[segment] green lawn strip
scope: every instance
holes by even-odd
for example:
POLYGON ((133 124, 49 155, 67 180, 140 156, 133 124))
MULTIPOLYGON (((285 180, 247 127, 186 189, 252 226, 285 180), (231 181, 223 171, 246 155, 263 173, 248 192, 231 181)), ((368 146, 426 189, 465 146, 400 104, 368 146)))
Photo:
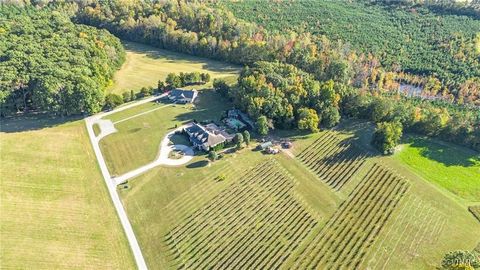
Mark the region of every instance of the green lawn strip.
POLYGON ((101 131, 99 126, 96 122, 93 126, 93 130, 96 137, 97 136, 99 135, 101 131))
POLYGON ((167 104, 167 103, 161 100, 158 102, 150 102, 139 105, 128 109, 123 111, 118 112, 108 115, 103 118, 110 120, 115 123, 115 122, 123 120, 129 117, 130 117, 158 108, 167 104))

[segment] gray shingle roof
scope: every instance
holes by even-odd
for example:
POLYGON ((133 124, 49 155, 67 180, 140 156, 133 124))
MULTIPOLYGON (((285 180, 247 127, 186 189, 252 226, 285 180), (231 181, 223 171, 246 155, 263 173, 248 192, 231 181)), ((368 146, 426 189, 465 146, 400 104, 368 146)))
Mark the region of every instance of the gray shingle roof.
POLYGON ((182 99, 185 98, 193 99, 193 98, 195 94, 195 90, 191 91, 192 90, 187 90, 175 89, 170 91, 169 96, 182 99))
POLYGON ((193 124, 185 128, 185 131, 189 134, 192 141, 196 144, 201 145, 205 145, 205 143, 208 147, 212 147, 217 145, 225 141, 225 137, 219 134, 214 134, 205 129, 205 127, 195 123, 193 123, 193 124))

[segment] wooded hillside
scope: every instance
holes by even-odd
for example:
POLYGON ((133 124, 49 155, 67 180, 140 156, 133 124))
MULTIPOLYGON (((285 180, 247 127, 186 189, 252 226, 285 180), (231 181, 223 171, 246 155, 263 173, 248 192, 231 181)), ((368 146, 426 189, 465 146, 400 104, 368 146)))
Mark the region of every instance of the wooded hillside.
POLYGON ((268 30, 282 32, 292 30, 326 36, 332 40, 341 40, 350 44, 357 51, 374 54, 386 67, 418 75, 431 75, 437 78, 455 94, 460 91, 461 86, 465 81, 480 77, 480 20, 473 7, 447 5, 449 1, 389 1, 385 0, 359 1, 318 1, 314 0, 292 1, 270 1, 247 0, 243 1, 218 1, 230 10, 240 19, 260 24, 268 30), (457 14, 467 14, 467 10, 471 16, 461 16, 457 14), (441 5, 433 2, 446 3, 441 5))
POLYGON ((60 11, 47 8, 41 9, 30 7, 23 8, 10 5, 1 5, 0 10, 0 104, 2 115, 23 111, 34 111, 47 112, 62 115, 97 112, 102 108, 104 99, 104 89, 109 83, 115 71, 123 63, 125 56, 123 48, 119 40, 108 32, 91 27, 72 23, 69 17, 60 11))

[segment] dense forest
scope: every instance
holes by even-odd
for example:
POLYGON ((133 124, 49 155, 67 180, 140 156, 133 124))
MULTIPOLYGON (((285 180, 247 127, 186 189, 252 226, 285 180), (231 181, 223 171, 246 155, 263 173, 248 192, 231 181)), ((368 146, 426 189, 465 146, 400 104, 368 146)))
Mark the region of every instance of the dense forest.
POLYGON ((255 24, 248 23, 235 18, 232 13, 221 9, 216 9, 199 2, 182 1, 148 2, 140 1, 134 4, 128 4, 116 1, 106 1, 98 2, 92 1, 86 6, 82 6, 77 14, 76 18, 79 22, 107 29, 118 36, 129 40, 146 43, 157 47, 221 60, 239 64, 250 65, 257 61, 279 61, 295 65, 311 74, 318 80, 332 80, 360 86, 368 86, 381 80, 386 82, 382 84, 387 88, 392 84, 392 76, 379 76, 388 73, 383 70, 375 57, 357 53, 341 42, 332 42, 325 37, 313 36, 307 33, 298 35, 293 32, 282 34, 272 33, 255 24))
POLYGON ((116 69, 120 67, 126 55, 119 40, 108 32, 88 26, 74 24, 67 15, 61 12, 46 8, 38 9, 31 7, 22 8, 11 5, 0 5, 0 106, 2 115, 24 111, 32 111, 47 112, 62 115, 97 112, 102 108, 104 100, 104 89, 110 81, 116 69))
MULTIPOLYGON (((239 18, 262 25, 268 30, 281 32, 292 30, 326 36, 332 40, 342 40, 361 52, 374 54, 387 68, 412 74, 433 76, 443 83, 452 93, 457 94, 461 88, 466 88, 465 81, 480 77, 480 15, 475 15, 475 6, 473 2, 470 6, 449 4, 450 1, 393 1, 383 0, 361 1, 317 1, 313 0, 297 1, 269 1, 248 0, 244 1, 217 1, 224 5, 239 18), (472 16, 453 15, 467 13, 472 16)), ((476 89, 480 84, 476 82, 476 89)))
POLYGON ((317 131, 320 124, 324 126, 331 127, 335 126, 340 120, 340 116, 338 106, 339 96, 335 93, 334 84, 332 80, 322 83, 312 78, 312 76, 302 71, 291 65, 271 62, 256 62, 252 67, 248 67, 243 70, 238 81, 238 86, 228 92, 228 96, 233 99, 236 104, 256 120, 263 115, 270 121, 273 127, 306 129, 314 132, 317 131))

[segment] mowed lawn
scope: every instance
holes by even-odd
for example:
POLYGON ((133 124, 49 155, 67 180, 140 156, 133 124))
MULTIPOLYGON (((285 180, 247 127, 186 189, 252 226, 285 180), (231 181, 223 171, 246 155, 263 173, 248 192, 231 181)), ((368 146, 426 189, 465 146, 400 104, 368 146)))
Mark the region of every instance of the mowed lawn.
POLYGON ((236 78, 240 70, 240 67, 220 62, 159 49, 146 45, 130 42, 123 42, 127 53, 126 57, 126 61, 120 70, 115 74, 113 84, 107 91, 119 94, 126 91, 134 90, 135 92, 139 91, 141 87, 151 86, 156 87, 159 80, 164 80, 169 73, 192 72, 208 72, 211 76, 211 82, 215 78, 224 78, 230 80, 236 78))
POLYGON ((2 269, 134 269, 135 265, 128 244, 97 165, 95 156, 90 144, 83 119, 63 124, 47 119, 20 119, 18 120, 2 120, 2 131, 0 135, 1 163, 0 214, 1 223, 0 232, 0 263, 2 269))
POLYGON ((425 179, 451 192, 467 202, 480 202, 480 153, 461 147, 455 145, 419 137, 408 137, 405 143, 401 149, 395 156, 395 158, 405 164, 425 179))
POLYGON ((116 175, 120 175, 134 169, 153 161, 158 155, 160 142, 168 132, 185 123, 194 120, 200 121, 205 120, 212 120, 216 121, 220 120, 221 113, 231 107, 231 104, 218 94, 211 90, 204 90, 199 93, 195 106, 189 104, 183 105, 179 104, 157 103, 153 102, 114 114, 106 117, 115 123, 115 128, 119 131, 104 138, 99 142, 111 174, 116 175))

